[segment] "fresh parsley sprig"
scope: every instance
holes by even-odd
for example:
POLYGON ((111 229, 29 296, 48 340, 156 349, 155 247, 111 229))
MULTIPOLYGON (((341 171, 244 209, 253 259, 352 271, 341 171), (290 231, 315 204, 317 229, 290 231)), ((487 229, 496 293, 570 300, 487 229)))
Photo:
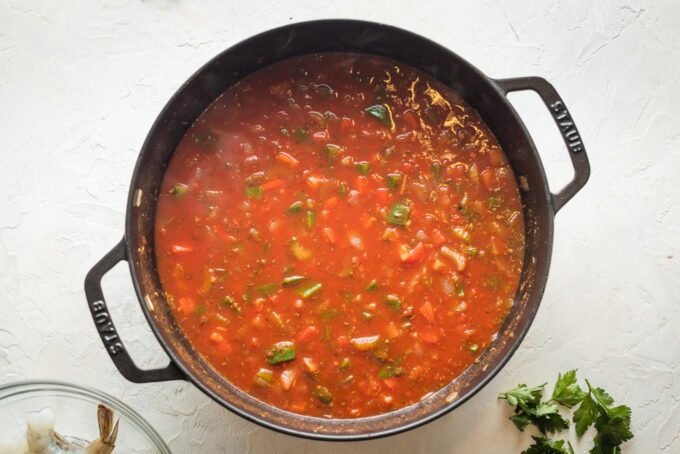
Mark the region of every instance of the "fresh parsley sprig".
MULTIPOLYGON (((576 433, 581 438, 590 426, 595 427, 594 447, 590 450, 590 454, 621 454, 620 445, 633 437, 630 427, 631 419, 631 409, 625 405, 613 406, 615 400, 603 389, 594 387, 586 380, 588 390, 584 391, 577 383, 576 370, 572 370, 563 374, 559 374, 550 399, 542 402, 543 392, 546 384, 531 387, 521 384, 512 390, 498 395, 499 399, 506 400, 508 404, 514 407, 514 415, 508 417, 521 432, 530 424, 535 425, 542 434, 560 432, 569 427, 569 421, 559 413, 559 407, 573 408, 579 405, 573 415, 576 433)), ((533 436, 534 443, 521 454, 574 454, 571 444, 564 440, 551 440, 547 438, 533 436)))
POLYGON ((515 407, 515 414, 509 418, 521 432, 530 424, 535 424, 543 434, 559 432, 569 427, 569 422, 559 414, 558 405, 572 407, 582 400, 586 393, 576 384, 576 370, 572 370, 559 375, 551 397, 547 402, 541 402, 543 391, 546 384, 533 387, 528 387, 523 384, 518 385, 515 389, 499 395, 500 399, 506 400, 510 405, 515 407))
POLYGON ((587 379, 586 381, 589 391, 574 414, 575 429, 580 438, 593 423, 597 433, 594 439, 595 445, 591 450, 590 454, 617 454, 621 452, 620 445, 634 437, 630 428, 632 411, 628 406, 622 405, 613 407, 614 400, 607 392, 600 388, 593 388, 587 379))
POLYGON ((520 454, 574 454, 573 448, 569 442, 564 440, 552 440, 542 437, 532 436, 534 443, 526 450, 520 454))

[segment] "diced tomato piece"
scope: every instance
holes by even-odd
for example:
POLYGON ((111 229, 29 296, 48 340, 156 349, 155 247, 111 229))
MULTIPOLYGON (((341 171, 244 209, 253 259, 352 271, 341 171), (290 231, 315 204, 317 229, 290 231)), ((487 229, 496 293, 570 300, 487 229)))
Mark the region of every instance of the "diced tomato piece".
POLYGON ((387 188, 380 188, 375 191, 376 196, 376 199, 381 202, 387 202, 389 197, 389 192, 387 188))
POLYGON ((492 189, 494 186, 494 178, 495 174, 492 169, 487 169, 483 171, 482 171, 480 175, 481 179, 484 184, 488 189, 492 189))
POLYGON ((179 245, 172 245, 171 248, 172 253, 177 255, 182 254, 184 254, 193 251, 193 247, 189 246, 179 245))
POLYGON ((381 381, 388 387, 388 388, 393 390, 397 388, 398 386, 398 379, 391 377, 390 378, 386 378, 381 381))
POLYGON ((351 118, 347 117, 342 117, 340 121, 340 128, 345 131, 350 129, 354 126, 354 122, 351 118))
POLYGON ((288 153, 286 152, 279 152, 276 156, 277 161, 278 161, 287 166, 293 168, 297 167, 299 165, 299 161, 294 157, 288 153))
POLYGON ((429 301, 426 301, 420 306, 419 311, 420 313, 428 322, 433 323, 435 319, 434 309, 432 305, 429 301))
POLYGON ((449 166, 448 167, 447 174, 452 177, 455 178, 462 178, 466 175, 468 168, 467 164, 461 163, 456 163, 456 164, 449 166))
POLYGON ((428 343, 431 344, 435 344, 439 342, 439 337, 435 334, 429 331, 421 331, 420 333, 419 331, 419 336, 423 341, 428 343))
POLYGON ((407 109, 402 115, 403 118, 407 124, 410 128, 415 128, 417 127, 419 122, 417 116, 417 115, 414 110, 410 109, 407 109))
POLYGON ((372 216, 365 215, 361 218, 360 222, 361 226, 365 229, 369 228, 375 223, 376 219, 376 218, 372 216))
POLYGON ((338 336, 336 340, 336 343, 338 347, 342 348, 346 347, 350 345, 350 338, 347 336, 338 336))
POLYGON ((490 149, 488 154, 489 162, 492 166, 497 167, 503 164, 504 160, 503 154, 500 148, 495 148, 495 147, 490 149))
POLYGON ((444 244, 446 240, 444 236, 438 229, 434 229, 431 234, 431 237, 435 246, 440 246, 444 244))
POLYGON ((334 196, 333 196, 324 201, 323 206, 325 209, 331 208, 336 205, 337 205, 338 201, 338 198, 334 196))
POLYGON ((251 325, 257 328, 263 328, 264 326, 264 321, 263 317, 259 314, 256 314, 251 321, 251 325))
POLYGON ((398 338, 401 334, 401 332, 394 322, 391 322, 387 325, 386 330, 386 336, 391 339, 398 338))
POLYGON ((271 180, 268 182, 263 184, 262 187, 263 192, 265 192, 283 187, 285 184, 284 180, 278 178, 276 179, 271 180))
POLYGON ((406 253, 401 255, 401 260, 402 264, 407 265, 412 265, 417 263, 421 261, 425 254, 425 249, 421 241, 412 249, 411 249, 406 253))
POLYGON ((358 189, 359 193, 363 193, 367 190, 368 186, 368 179, 364 176, 358 176, 355 184, 357 191, 358 189))
POLYGON ((178 299, 178 309, 184 314, 189 314, 194 312, 196 308, 196 306, 195 301, 191 298, 185 297, 183 297, 178 299))
POLYGON ((316 335, 318 335, 319 331, 317 327, 313 325, 308 325, 301 330, 297 337, 297 342, 302 343, 311 339, 316 335))
POLYGON ((323 230, 324 235, 326 239, 331 245, 335 245, 336 243, 336 238, 335 234, 331 228, 329 227, 324 227, 323 230))

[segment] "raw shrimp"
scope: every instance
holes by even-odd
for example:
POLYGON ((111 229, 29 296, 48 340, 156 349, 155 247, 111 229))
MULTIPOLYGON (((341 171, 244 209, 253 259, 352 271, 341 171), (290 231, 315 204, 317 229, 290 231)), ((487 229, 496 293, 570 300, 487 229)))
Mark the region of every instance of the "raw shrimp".
POLYGON ((53 443, 54 423, 54 415, 51 409, 45 408, 43 410, 29 414, 27 425, 26 438, 30 454, 51 454, 52 450, 48 450, 53 443))
POLYGON ((74 437, 61 435, 54 430, 55 422, 52 409, 46 408, 38 412, 30 413, 28 417, 25 437, 0 443, 0 454, 111 454, 115 447, 119 425, 119 421, 113 422, 113 411, 103 405, 98 405, 97 418, 100 435, 97 439, 91 442, 74 437))

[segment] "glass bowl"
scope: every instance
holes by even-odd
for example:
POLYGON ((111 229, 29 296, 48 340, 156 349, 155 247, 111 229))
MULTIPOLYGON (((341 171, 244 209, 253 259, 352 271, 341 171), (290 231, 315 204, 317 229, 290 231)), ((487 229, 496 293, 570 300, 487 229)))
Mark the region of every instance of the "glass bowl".
POLYGON ((170 450, 156 431, 135 411, 119 400, 100 391, 78 385, 52 381, 21 381, 0 386, 0 443, 14 439, 25 434, 28 413, 50 408, 54 412, 55 431, 62 435, 93 441, 99 436, 97 417, 97 406, 102 403, 114 411, 114 421, 120 417, 118 434, 113 453, 126 453, 143 454, 150 453, 171 454, 170 450))

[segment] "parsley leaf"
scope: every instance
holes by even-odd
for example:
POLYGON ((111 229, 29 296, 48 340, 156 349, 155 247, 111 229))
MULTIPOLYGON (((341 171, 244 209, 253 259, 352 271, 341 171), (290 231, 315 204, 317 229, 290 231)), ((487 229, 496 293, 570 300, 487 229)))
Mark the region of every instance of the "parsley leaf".
POLYGON ((569 442, 564 440, 551 440, 541 437, 532 436, 534 443, 529 448, 522 452, 522 454, 574 454, 573 448, 569 442))
POLYGON ((533 413, 532 423, 533 422, 543 434, 559 432, 569 427, 569 422, 560 415, 556 404, 540 403, 533 413))
POLYGON ((607 392, 600 388, 592 388, 586 379, 586 382, 590 391, 595 399, 599 404, 603 408, 608 406, 614 403, 614 400, 607 392))
POLYGON ((508 418, 515 424, 515 425, 519 430, 523 432, 525 427, 527 426, 532 422, 529 416, 522 412, 521 414, 514 415, 508 418))
POLYGON ((515 406, 520 406, 524 408, 531 406, 536 406, 540 401, 545 384, 533 387, 529 387, 523 384, 519 384, 516 388, 508 392, 499 394, 498 398, 500 399, 507 400, 508 404, 515 406))
POLYGON ((594 397, 593 401, 596 405, 598 415, 594 423, 597 434, 594 439, 595 445, 590 454, 601 454, 619 453, 621 444, 629 440, 634 436, 630 429, 632 409, 624 405, 614 407, 610 406, 615 402, 610 395, 600 388, 593 388, 590 383, 586 380, 590 393, 594 397))
POLYGON ((596 404, 589 393, 583 400, 579 408, 575 412, 573 416, 573 420, 575 424, 575 429, 578 436, 581 437, 593 422, 597 416, 597 408, 596 404))
POLYGON ((558 373, 558 378, 551 397, 551 401, 553 401, 568 408, 570 408, 582 401, 586 394, 579 386, 576 381, 576 370, 570 370, 563 375, 558 373))
POLYGON ((558 408, 556 404, 548 402, 540 402, 545 384, 534 387, 529 387, 523 384, 519 384, 515 389, 499 395, 499 399, 506 400, 510 405, 515 406, 515 414, 509 418, 521 432, 526 426, 531 423, 537 426, 542 433, 552 433, 561 431, 568 428, 569 423, 558 412, 558 408))
MULTIPOLYGON (((583 390, 577 383, 576 370, 571 370, 563 374, 559 374, 550 399, 542 402, 542 397, 545 384, 533 387, 522 384, 507 392, 499 394, 498 398, 505 400, 514 408, 514 414, 509 418, 521 432, 532 423, 544 434, 559 432, 568 428, 570 422, 559 414, 559 406, 570 408, 578 406, 572 415, 577 436, 582 437, 589 427, 594 426, 596 433, 594 440, 594 447, 590 450, 590 454, 621 454, 620 446, 634 436, 631 430, 631 409, 626 405, 614 406, 614 398, 601 388, 595 388, 586 380, 587 390, 583 390)), ((553 440, 543 437, 532 436, 534 443, 521 454, 574 454, 571 444, 564 440, 553 440)))
POLYGON ((634 437, 630 429, 631 409, 624 405, 616 407, 609 408, 606 414, 601 412, 595 422, 595 426, 597 433, 594 439, 595 445, 591 453, 607 453, 620 452, 619 446, 634 437))

